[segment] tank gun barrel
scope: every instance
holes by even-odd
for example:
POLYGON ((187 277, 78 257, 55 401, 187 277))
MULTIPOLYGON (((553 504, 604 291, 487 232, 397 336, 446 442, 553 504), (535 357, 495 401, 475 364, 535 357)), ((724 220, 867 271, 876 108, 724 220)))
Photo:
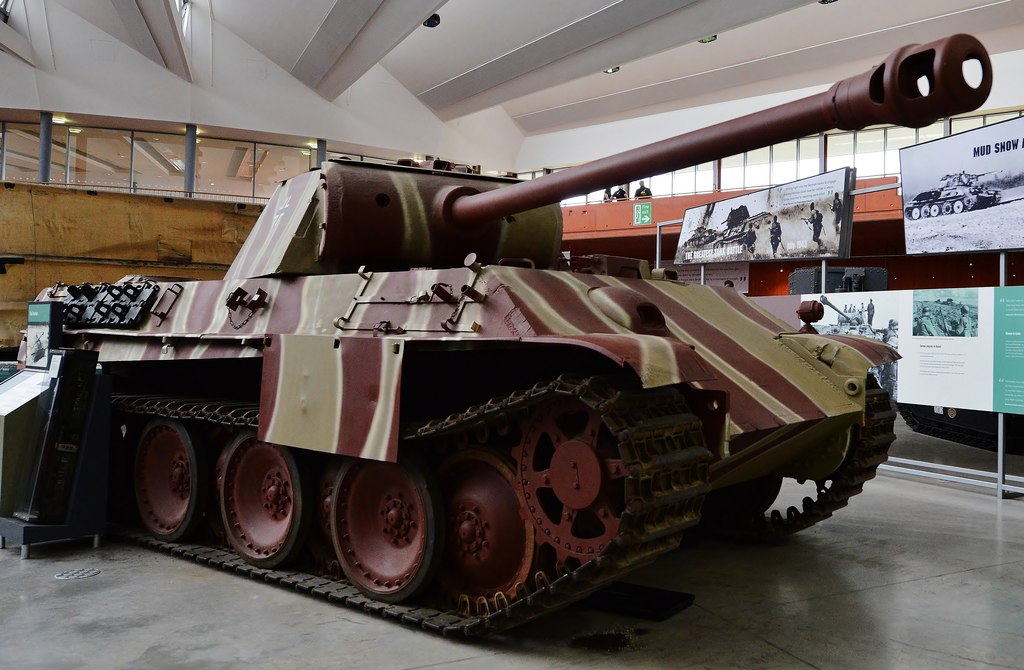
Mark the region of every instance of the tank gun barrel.
POLYGON ((506 188, 475 194, 452 190, 438 204, 453 227, 466 227, 651 175, 659 174, 834 128, 853 130, 884 123, 913 127, 926 127, 940 118, 976 109, 986 100, 992 86, 991 63, 984 47, 974 36, 959 34, 925 44, 906 46, 894 51, 879 65, 860 75, 839 81, 826 92, 667 139, 506 188), (981 82, 969 82, 963 66, 973 60, 981 67, 981 82))
POLYGON ((829 307, 838 313, 841 321, 848 322, 852 322, 852 319, 846 314, 832 303, 825 295, 822 295, 818 298, 820 303, 829 307))

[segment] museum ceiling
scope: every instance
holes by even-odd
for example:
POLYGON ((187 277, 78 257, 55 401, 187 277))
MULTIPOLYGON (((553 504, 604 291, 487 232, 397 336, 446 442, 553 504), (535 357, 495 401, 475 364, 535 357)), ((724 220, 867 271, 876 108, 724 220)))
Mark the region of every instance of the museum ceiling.
MULTIPOLYGON (((335 100, 362 76, 378 65, 444 121, 500 105, 527 135, 824 84, 836 78, 830 67, 869 66, 901 44, 927 41, 956 32, 983 34, 990 53, 1019 49, 1019 28, 1024 22, 1024 0, 837 0, 825 3, 812 0, 415 0, 190 0, 208 7, 215 21, 328 100, 335 100), (433 14, 440 19, 434 28, 422 24, 433 14)), ((153 0, 57 0, 67 7, 110 31, 186 79, 189 67, 174 44, 175 23, 168 17, 154 17, 154 6, 164 15, 172 4, 153 0)))

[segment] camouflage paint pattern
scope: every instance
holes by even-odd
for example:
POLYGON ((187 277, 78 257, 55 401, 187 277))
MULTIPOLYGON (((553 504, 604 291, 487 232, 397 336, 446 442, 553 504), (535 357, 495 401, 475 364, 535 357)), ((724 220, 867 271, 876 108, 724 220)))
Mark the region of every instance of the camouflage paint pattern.
POLYGON ((850 427, 862 420, 866 369, 892 358, 895 352, 871 340, 786 333, 787 327, 735 290, 662 281, 496 266, 436 270, 246 279, 183 283, 181 295, 163 322, 151 315, 138 331, 80 330, 88 348, 99 347, 101 362, 246 357, 263 356, 260 439, 302 448, 384 460, 395 459, 401 418, 400 398, 403 352, 418 342, 495 342, 523 346, 585 347, 635 374, 646 388, 687 383, 697 398, 727 398, 727 407, 716 413, 694 407, 705 422, 720 421, 719 430, 708 425, 709 448, 719 460, 714 474, 727 484, 800 459, 801 454, 818 451, 836 434, 842 436, 824 462, 806 464, 799 474, 814 475, 843 455, 850 427), (240 288, 250 297, 262 290, 267 296, 265 307, 228 309, 227 299, 240 288), (450 287, 448 302, 432 290, 439 285, 450 287))

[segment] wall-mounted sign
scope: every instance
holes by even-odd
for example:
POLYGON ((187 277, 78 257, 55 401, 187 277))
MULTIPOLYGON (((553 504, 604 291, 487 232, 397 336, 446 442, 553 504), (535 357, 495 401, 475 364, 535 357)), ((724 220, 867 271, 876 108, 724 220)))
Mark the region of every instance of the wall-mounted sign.
POLYGON ((633 225, 637 226, 646 225, 650 225, 653 223, 652 214, 652 207, 650 202, 644 202, 642 203, 635 203, 633 206, 633 225))

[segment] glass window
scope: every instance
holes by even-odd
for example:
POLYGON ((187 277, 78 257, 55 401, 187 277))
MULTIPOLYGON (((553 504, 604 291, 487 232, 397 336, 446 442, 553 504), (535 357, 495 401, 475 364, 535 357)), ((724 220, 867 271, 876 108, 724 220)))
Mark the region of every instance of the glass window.
POLYGON ((956 134, 981 127, 986 123, 983 116, 975 116, 973 117, 951 119, 951 134, 956 134))
POLYGON ((797 180, 797 163, 796 159, 797 149, 797 141, 791 141, 774 145, 771 151, 770 184, 782 184, 797 180))
POLYGON ((856 133, 856 153, 854 162, 858 177, 864 177, 879 176, 884 174, 884 129, 861 131, 856 133))
POLYGON ((944 136, 944 125, 943 121, 939 121, 927 127, 918 129, 918 143, 926 142, 934 139, 938 139, 944 136))
POLYGON ((648 184, 654 196, 670 195, 674 194, 672 182, 672 173, 666 173, 652 177, 648 184))
POLYGON ((254 143, 231 140, 223 140, 204 137, 197 139, 196 156, 196 192, 211 193, 251 197, 253 193, 253 180, 257 162, 266 156, 266 150, 257 155, 254 143))
POLYGON ((39 133, 39 128, 37 124, 26 124, 8 123, 5 139, 6 167, 5 178, 10 181, 34 181, 38 179, 39 133))
POLYGON ((581 196, 577 196, 560 201, 562 206, 571 206, 582 205, 586 204, 587 200, 586 194, 581 196))
POLYGON ((1019 117, 1019 112, 1008 112, 1010 113, 990 114, 984 116, 984 125, 990 125, 1019 117))
POLYGON ((67 162, 66 147, 69 134, 69 129, 64 125, 55 123, 52 127, 51 136, 51 163, 50 172, 48 180, 49 183, 65 183, 67 174, 66 160, 67 162))
POLYGON ((743 184, 745 188, 758 188, 770 185, 770 167, 771 151, 769 147, 759 149, 747 152, 744 170, 744 179, 743 184))
POLYGON ((819 137, 813 137, 800 139, 797 144, 798 150, 798 171, 797 178, 800 179, 816 175, 821 173, 821 167, 820 146, 819 137))
POLYGON ((270 197, 280 182, 305 172, 309 170, 316 161, 316 150, 308 147, 302 148, 262 144, 256 144, 255 149, 256 176, 255 181, 255 196, 260 197, 270 197))
MULTIPOLYGON (((130 132, 108 129, 69 127, 67 131, 67 143, 70 161, 66 174, 70 184, 128 187, 130 184, 130 171, 131 137, 130 132)), ((54 160, 56 170, 57 154, 55 145, 54 160)), ((60 180, 65 176, 61 173, 60 180)))
POLYGON ((604 194, 605 192, 603 188, 602 190, 595 191, 588 194, 587 193, 586 200, 589 203, 600 203, 604 201, 604 194))
POLYGON ((720 190, 743 189, 744 155, 740 154, 721 159, 721 179, 720 190))
POLYGON ((885 130, 886 138, 885 157, 884 161, 885 165, 885 174, 891 175, 900 173, 899 149, 914 145, 916 133, 915 129, 899 127, 892 127, 885 130))
POLYGON ((181 22, 182 33, 187 39, 190 34, 190 16, 191 0, 176 0, 176 4, 181 22))
POLYGON ((699 193, 706 192, 712 192, 715 188, 715 170, 716 166, 714 161, 701 164, 696 167, 695 180, 695 192, 699 193))
POLYGON ((184 187, 185 137, 180 135, 170 135, 136 132, 134 138, 133 152, 134 160, 133 187, 141 190, 172 191, 181 192, 184 187))
POLYGON ((854 161, 854 133, 840 133, 834 134, 826 135, 826 172, 845 167, 853 167, 854 161))
POLYGON ((696 170, 695 166, 683 169, 672 172, 672 194, 690 194, 696 192, 696 184, 695 182, 696 170))

